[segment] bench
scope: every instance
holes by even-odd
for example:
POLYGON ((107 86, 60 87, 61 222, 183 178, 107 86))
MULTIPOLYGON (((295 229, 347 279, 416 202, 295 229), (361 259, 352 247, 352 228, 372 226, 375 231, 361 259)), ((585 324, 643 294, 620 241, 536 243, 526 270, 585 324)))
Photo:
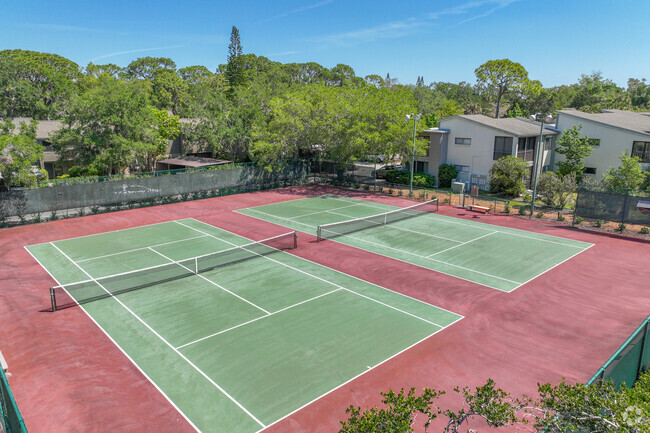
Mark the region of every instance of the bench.
POLYGON ((471 211, 482 212, 486 214, 490 211, 490 208, 488 207, 476 205, 469 205, 468 208, 471 211))

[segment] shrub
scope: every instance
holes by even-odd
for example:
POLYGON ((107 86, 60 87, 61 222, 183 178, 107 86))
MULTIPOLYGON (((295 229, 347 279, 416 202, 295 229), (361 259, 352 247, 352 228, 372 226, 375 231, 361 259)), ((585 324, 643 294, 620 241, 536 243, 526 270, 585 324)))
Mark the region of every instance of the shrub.
POLYGON ((77 216, 79 216, 80 217, 85 215, 85 209, 82 207, 77 210, 77 216))
POLYGON ((601 219, 597 219, 595 223, 596 227, 601 228, 604 223, 605 222, 601 219))
MULTIPOLYGON (((407 185, 411 184, 410 183, 410 172, 393 170, 386 173, 386 180, 391 183, 407 185)), ((424 173, 414 173, 413 178, 413 187, 427 187, 432 188, 435 184, 435 177, 424 173)))
POLYGON ((626 229, 626 224, 624 223, 620 223, 618 227, 618 229, 621 233, 622 232, 626 229))
POLYGON ((40 223, 42 220, 41 214, 39 211, 34 217, 32 221, 34 223, 40 223))
POLYGON ((539 211, 536 215, 536 218, 540 219, 543 218, 544 214, 544 213, 540 211, 540 213, 539 211))
POLYGON ((56 211, 52 211, 51 215, 50 216, 50 221, 54 221, 59 219, 58 215, 57 215, 56 211))
POLYGON ((524 178, 528 171, 528 163, 522 159, 509 155, 501 158, 495 162, 490 170, 490 191, 494 193, 517 197, 521 195, 525 190, 524 178))
POLYGON ((640 230, 640 233, 643 234, 649 234, 650 232, 650 228, 646 227, 642 227, 640 230))
POLYGON ((72 166, 68 171, 68 176, 72 178, 79 177, 90 177, 99 175, 99 171, 95 167, 91 166, 84 167, 76 166, 72 166))
POLYGON ((518 208, 518 214, 521 215, 526 215, 526 208, 523 206, 522 206, 518 208))
POLYGON ((578 216, 578 217, 575 218, 575 224, 580 224, 582 223, 584 219, 583 218, 578 216))
POLYGON ((508 204, 506 204, 504 208, 504 213, 510 214, 509 213, 511 212, 510 205, 508 204))
POLYGON ((557 221, 565 221, 565 216, 559 213, 558 212, 557 221))
POLYGON ((574 176, 570 175, 561 176, 549 171, 542 174, 537 186, 537 190, 543 198, 543 201, 550 206, 561 207, 565 207, 570 197, 577 190, 577 185, 574 176))
POLYGON ((447 188, 451 187, 451 181, 457 177, 458 173, 454 165, 450 164, 441 164, 439 167, 438 177, 439 181, 439 187, 447 188))

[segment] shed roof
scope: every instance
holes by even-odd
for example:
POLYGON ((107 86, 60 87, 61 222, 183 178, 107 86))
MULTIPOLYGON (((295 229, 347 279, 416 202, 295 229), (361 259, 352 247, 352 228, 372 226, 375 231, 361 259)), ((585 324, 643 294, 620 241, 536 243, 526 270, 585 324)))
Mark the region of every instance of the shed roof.
MULTIPOLYGON (((522 118, 493 118, 479 114, 473 115, 458 115, 439 120, 442 122, 449 119, 458 118, 474 123, 496 129, 517 137, 526 136, 537 136, 540 132, 540 123, 522 118)), ((543 135, 557 135, 559 132, 545 126, 543 135)))

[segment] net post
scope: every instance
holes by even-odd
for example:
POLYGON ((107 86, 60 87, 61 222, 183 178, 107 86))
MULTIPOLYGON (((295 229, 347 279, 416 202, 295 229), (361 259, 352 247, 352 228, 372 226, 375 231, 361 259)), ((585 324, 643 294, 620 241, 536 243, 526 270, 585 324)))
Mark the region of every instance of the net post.
POLYGON ((293 248, 296 249, 297 247, 297 231, 294 231, 293 234, 293 239, 294 243, 293 244, 293 248))
POLYGON ((53 312, 57 311, 56 306, 55 288, 54 287, 50 287, 50 296, 52 312, 53 312))
POLYGON ((198 274, 198 257, 195 257, 194 260, 194 273, 197 274, 198 274))
POLYGON ((320 242, 322 238, 321 237, 321 227, 320 224, 317 228, 317 242, 320 242))
POLYGON ((436 196, 435 201, 435 212, 438 212, 439 210, 439 200, 436 196))

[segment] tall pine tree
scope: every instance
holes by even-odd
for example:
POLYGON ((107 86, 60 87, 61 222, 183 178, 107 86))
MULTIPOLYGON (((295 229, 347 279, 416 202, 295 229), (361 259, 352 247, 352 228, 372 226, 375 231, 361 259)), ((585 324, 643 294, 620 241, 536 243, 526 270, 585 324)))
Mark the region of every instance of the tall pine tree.
POLYGON ((240 60, 242 53, 242 49, 239 31, 234 25, 231 32, 227 62, 225 73, 226 77, 231 87, 231 89, 244 83, 243 70, 240 60))

